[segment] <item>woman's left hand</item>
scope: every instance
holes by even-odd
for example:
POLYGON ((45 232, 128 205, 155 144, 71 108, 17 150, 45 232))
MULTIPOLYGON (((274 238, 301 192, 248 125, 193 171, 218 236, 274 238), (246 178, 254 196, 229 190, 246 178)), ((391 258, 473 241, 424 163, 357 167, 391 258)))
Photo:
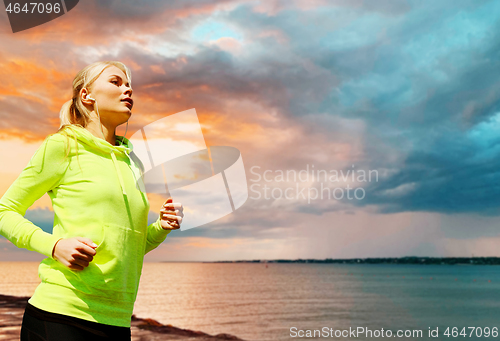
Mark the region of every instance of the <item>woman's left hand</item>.
POLYGON ((161 214, 161 225, 163 229, 168 230, 172 230, 179 229, 181 223, 184 216, 183 211, 183 207, 181 203, 173 203, 173 200, 170 196, 165 202, 162 209, 160 210, 161 214))

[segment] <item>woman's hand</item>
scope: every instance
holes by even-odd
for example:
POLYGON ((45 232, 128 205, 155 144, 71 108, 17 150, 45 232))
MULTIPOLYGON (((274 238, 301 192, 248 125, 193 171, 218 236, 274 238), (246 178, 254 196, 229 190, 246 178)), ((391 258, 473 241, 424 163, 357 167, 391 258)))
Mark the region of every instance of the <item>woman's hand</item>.
POLYGON ((160 210, 161 214, 161 225, 163 229, 168 230, 172 230, 179 229, 183 217, 184 217, 182 204, 178 203, 173 203, 173 199, 170 197, 165 202, 162 209, 160 210))
POLYGON ((69 268, 73 270, 82 270, 89 265, 96 253, 95 248, 98 246, 88 238, 78 237, 61 239, 55 244, 53 251, 53 258, 69 268))

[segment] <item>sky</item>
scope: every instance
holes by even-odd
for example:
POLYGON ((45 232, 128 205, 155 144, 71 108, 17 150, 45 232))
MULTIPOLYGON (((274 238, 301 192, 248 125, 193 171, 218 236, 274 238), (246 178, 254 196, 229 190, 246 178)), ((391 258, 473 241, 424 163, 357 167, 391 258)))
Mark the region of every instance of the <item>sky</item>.
MULTIPOLYGON (((500 2, 475 0, 433 1, 289 0, 245 1, 105 1, 85 0, 61 17, 28 30, 12 33, 6 13, 0 12, 0 196, 8 189, 47 135, 58 131, 60 106, 71 97, 71 83, 77 72, 88 64, 103 60, 121 60, 131 69, 135 103, 126 137, 148 124, 169 115, 195 107, 207 146, 231 146, 241 151, 250 195, 245 204, 232 214, 201 227, 171 233, 163 244, 146 256, 146 261, 195 261, 424 256, 446 257, 499 256, 500 172, 500 2)), ((29 209, 25 217, 48 232, 53 226, 53 210, 46 194, 29 209)), ((41 255, 18 248, 0 236, 0 261, 42 259, 41 255)), ((151 222, 166 198, 149 193, 151 222)), ((116 134, 123 135, 126 128, 119 126, 116 134)))

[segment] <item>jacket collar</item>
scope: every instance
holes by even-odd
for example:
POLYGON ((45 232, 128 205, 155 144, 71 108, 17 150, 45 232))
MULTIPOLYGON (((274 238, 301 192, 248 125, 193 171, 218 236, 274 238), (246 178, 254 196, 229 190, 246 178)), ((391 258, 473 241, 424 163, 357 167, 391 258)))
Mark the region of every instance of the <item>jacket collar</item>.
POLYGON ((113 152, 117 154, 130 154, 133 149, 133 145, 126 137, 122 136, 116 135, 116 140, 118 144, 122 143, 124 145, 112 145, 104 139, 94 136, 91 132, 86 129, 79 126, 73 125, 75 126, 66 126, 64 129, 69 135, 75 137, 83 143, 107 153, 113 152))

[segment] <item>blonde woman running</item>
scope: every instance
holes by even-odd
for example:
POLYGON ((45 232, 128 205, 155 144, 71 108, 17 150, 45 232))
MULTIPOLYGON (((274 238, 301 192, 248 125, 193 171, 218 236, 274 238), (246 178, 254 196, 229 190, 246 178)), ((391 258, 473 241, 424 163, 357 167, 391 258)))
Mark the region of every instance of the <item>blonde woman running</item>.
POLYGON ((133 105, 130 70, 121 62, 110 61, 91 64, 78 73, 73 82, 73 98, 63 105, 60 114, 61 126, 58 132, 47 136, 26 167, 0 200, 0 233, 17 246, 38 252, 46 256, 38 268, 41 282, 30 299, 24 315, 21 332, 21 341, 131 340, 130 323, 142 268, 144 255, 162 243, 171 230, 179 229, 183 214, 182 205, 169 198, 160 210, 157 221, 149 225, 147 221, 150 205, 146 195, 137 188, 136 182, 142 174, 142 164, 131 152, 133 147, 127 138, 115 135, 116 127, 128 121, 133 105), (46 192, 50 195, 55 215, 53 233, 45 232, 24 217, 27 209, 46 192))

